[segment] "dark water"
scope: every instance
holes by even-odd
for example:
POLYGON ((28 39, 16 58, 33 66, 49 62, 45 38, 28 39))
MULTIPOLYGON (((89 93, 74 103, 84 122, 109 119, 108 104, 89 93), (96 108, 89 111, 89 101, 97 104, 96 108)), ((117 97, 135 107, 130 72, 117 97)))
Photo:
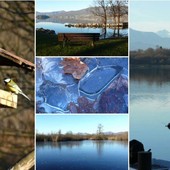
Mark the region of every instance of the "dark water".
POLYGON ((170 131, 166 126, 170 121, 170 68, 166 67, 159 69, 155 67, 151 69, 131 69, 130 96, 130 100, 131 104, 130 111, 130 139, 137 139, 141 141, 144 145, 146 150, 151 148, 152 152, 153 158, 166 160, 170 162, 170 152, 169 148, 170 138, 170 131))
POLYGON ((46 143, 37 143, 36 152, 36 169, 39 170, 48 170, 46 169, 55 170, 127 170, 128 168, 128 146, 127 142, 103 141, 82 141, 80 142, 66 142, 54 143, 50 142, 46 143))
MULTIPOLYGON (((72 32, 70 33, 100 33, 102 35, 104 30, 101 28, 83 28, 69 27, 65 27, 65 24, 52 22, 39 22, 37 23, 36 24, 36 28, 42 28, 46 29, 55 30, 56 35, 57 34, 63 32, 68 33, 72 32)), ((107 31, 107 35, 108 37, 113 35, 113 29, 108 28, 107 31)), ((120 32, 122 35, 127 35, 128 33, 128 29, 124 29, 120 30, 120 32)))

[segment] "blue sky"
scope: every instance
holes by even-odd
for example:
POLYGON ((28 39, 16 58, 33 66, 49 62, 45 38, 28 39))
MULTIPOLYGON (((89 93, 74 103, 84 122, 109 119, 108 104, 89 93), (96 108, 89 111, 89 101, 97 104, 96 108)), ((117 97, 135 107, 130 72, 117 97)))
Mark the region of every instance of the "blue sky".
POLYGON ((156 32, 165 29, 168 31, 170 31, 170 21, 169 23, 170 15, 170 1, 166 0, 167 1, 154 1, 153 3, 153 0, 149 1, 145 0, 141 1, 137 0, 131 0, 130 3, 130 27, 137 30, 143 31, 147 31, 156 32))
POLYGON ((93 5, 93 0, 47 0, 49 1, 45 0, 37 0, 36 3, 36 11, 41 12, 48 12, 57 11, 66 10, 64 11, 78 10, 82 9, 87 8, 93 5))
POLYGON ((74 133, 80 132, 91 133, 96 133, 97 127, 100 123, 103 125, 105 133, 107 131, 117 132, 128 131, 128 115, 121 114, 119 115, 53 115, 49 114, 51 115, 37 115, 36 118, 36 129, 38 132, 39 133, 48 133, 55 132, 59 130, 61 130, 63 134, 64 133, 71 131, 74 133))

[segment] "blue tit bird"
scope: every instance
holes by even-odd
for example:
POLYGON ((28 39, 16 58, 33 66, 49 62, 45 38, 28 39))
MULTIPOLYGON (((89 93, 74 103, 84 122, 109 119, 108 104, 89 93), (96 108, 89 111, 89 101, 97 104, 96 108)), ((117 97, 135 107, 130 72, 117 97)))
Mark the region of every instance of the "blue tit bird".
POLYGON ((17 84, 11 79, 9 78, 5 78, 4 81, 5 84, 8 89, 12 92, 16 94, 21 94, 22 95, 29 100, 30 100, 28 96, 24 94, 17 84))

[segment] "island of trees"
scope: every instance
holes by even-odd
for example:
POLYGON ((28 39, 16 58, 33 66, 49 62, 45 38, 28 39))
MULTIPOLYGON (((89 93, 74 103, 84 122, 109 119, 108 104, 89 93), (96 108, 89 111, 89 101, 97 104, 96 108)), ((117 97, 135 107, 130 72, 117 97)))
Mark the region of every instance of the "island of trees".
POLYGON ((155 48, 157 49, 149 48, 145 50, 138 49, 140 50, 137 51, 131 51, 130 54, 130 63, 132 67, 135 66, 144 66, 148 65, 149 66, 160 65, 158 66, 163 65, 170 65, 170 49, 167 49, 160 47, 155 48))

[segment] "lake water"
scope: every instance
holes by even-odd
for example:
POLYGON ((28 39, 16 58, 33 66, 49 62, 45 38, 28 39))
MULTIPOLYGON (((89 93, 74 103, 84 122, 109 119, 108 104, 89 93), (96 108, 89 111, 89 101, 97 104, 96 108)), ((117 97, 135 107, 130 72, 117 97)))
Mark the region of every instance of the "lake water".
POLYGON ((36 169, 39 170, 48 170, 46 169, 55 170, 127 170, 128 168, 128 143, 126 142, 110 141, 85 141, 75 142, 71 141, 73 142, 64 142, 54 143, 50 142, 42 143, 37 143, 36 152, 36 169))
MULTIPOLYGON (((65 24, 61 23, 49 22, 37 22, 36 24, 36 28, 42 28, 47 29, 54 30, 56 34, 61 33, 59 32, 70 33, 98 33, 103 34, 103 29, 101 28, 83 28, 69 27, 65 27, 65 24)), ((107 31, 107 37, 112 36, 113 34, 113 29, 108 28, 107 31)), ((120 32, 121 34, 126 35, 127 35, 128 31, 128 29, 121 29, 120 32)))
POLYGON ((131 69, 130 94, 130 136, 131 140, 136 139, 140 141, 144 144, 146 150, 151 149, 153 158, 165 160, 170 161, 170 152, 169 148, 170 138, 170 131, 166 126, 170 121, 170 76, 169 71, 170 73, 170 68, 166 68, 162 69, 152 68, 154 69, 131 69))

